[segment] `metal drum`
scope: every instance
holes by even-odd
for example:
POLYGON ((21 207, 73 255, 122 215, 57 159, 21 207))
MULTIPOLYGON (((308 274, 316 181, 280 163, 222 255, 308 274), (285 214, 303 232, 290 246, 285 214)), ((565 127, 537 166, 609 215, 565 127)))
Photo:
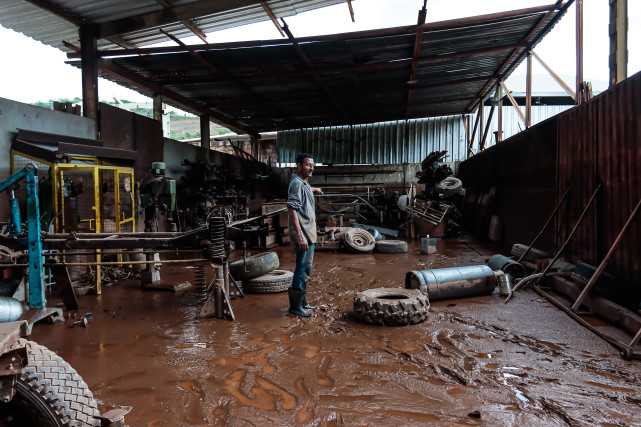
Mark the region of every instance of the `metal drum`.
POLYGON ((16 299, 9 297, 0 297, 0 323, 9 322, 13 322, 20 318, 24 312, 24 308, 21 302, 16 299))
POLYGON ((485 265, 470 266, 406 272, 405 287, 409 289, 419 289, 424 293, 426 293, 431 301, 456 298, 460 298, 479 295, 483 295, 492 293, 496 286, 497 280, 493 270, 489 267, 485 265))
POLYGON ((496 254, 491 257, 488 262, 488 266, 493 270, 500 270, 507 274, 509 274, 513 277, 518 278, 522 278, 526 276, 526 271, 524 266, 511 259, 499 254, 496 254))

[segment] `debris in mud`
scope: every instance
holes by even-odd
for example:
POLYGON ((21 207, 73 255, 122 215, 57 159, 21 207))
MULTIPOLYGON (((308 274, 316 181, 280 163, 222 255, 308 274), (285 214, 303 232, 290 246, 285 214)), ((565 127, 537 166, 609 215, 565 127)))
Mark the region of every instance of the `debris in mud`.
POLYGON ((474 418, 481 418, 481 413, 477 410, 474 411, 469 413, 468 412, 468 416, 474 418))

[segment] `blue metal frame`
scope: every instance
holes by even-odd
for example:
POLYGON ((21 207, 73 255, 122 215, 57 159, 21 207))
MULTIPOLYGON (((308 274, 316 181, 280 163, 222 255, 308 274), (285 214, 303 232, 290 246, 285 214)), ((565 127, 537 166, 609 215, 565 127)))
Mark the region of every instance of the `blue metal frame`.
MULTIPOLYGON (((29 305, 33 308, 44 308, 46 303, 43 276, 42 243, 40 229, 40 217, 38 195, 38 184, 37 167, 30 163, 4 180, 0 182, 0 192, 7 190, 14 191, 10 188, 26 177, 27 187, 27 235, 22 237, 27 237, 28 248, 29 270, 29 305)), ((16 198, 12 196, 11 211, 11 219, 13 226, 13 232, 22 231, 19 209, 17 207, 17 202, 12 202, 16 198)))

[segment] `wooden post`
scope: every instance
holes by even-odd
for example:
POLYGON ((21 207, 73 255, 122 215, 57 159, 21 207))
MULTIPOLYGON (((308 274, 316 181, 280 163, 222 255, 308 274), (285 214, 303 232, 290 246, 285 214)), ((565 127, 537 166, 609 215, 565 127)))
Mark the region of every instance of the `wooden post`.
POLYGON ((205 157, 206 155, 205 161, 208 157, 209 152, 210 148, 210 130, 209 123, 210 125, 209 116, 205 115, 201 115, 200 118, 201 145, 201 149, 205 157))
POLYGON ((95 25, 89 24, 83 24, 80 28, 81 52, 82 84, 83 110, 83 116, 96 120, 96 129, 98 129, 98 74, 96 29, 95 25))

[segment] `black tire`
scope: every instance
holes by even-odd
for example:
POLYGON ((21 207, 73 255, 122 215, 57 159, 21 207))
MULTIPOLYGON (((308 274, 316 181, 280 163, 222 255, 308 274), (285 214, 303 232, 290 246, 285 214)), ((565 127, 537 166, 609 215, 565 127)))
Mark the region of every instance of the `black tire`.
POLYGON ((388 288, 375 288, 356 293, 353 304, 354 312, 357 318, 367 323, 380 325, 395 326, 421 323, 426 320, 429 308, 428 296, 416 289, 388 288))
POLYGON ((11 402, 4 404, 0 404, 0 411, 5 419, 13 419, 13 425, 54 426, 100 426, 100 419, 94 418, 100 415, 94 398, 86 383, 70 365, 59 356, 47 348, 34 342, 20 339, 17 346, 27 346, 28 354, 28 365, 24 372, 18 376, 16 387, 16 393, 11 402))
POLYGON ((457 178, 453 177, 448 177, 439 182, 435 184, 435 188, 437 189, 439 193, 447 195, 457 194, 461 190, 462 186, 462 181, 457 178))
POLYGON ((291 287, 293 276, 293 272, 282 270, 274 270, 269 273, 243 282, 243 291, 250 293, 274 293, 285 292, 291 287))
MULTIPOLYGON (((553 255, 547 252, 534 248, 530 248, 526 255, 523 259, 523 261, 528 261, 534 263, 539 259, 546 258, 551 258, 553 255)), ((518 259, 527 250, 528 246, 520 243, 517 243, 512 246, 511 251, 511 255, 518 259)))
POLYGON ((355 253, 370 253, 375 249, 376 242, 373 236, 365 230, 356 228, 351 228, 342 235, 343 243, 348 250, 355 253))
POLYGON ((229 264, 229 269, 232 276, 235 280, 249 280, 268 273, 279 267, 279 260, 278 255, 274 252, 265 252, 242 259, 233 262, 229 264))
POLYGON ((376 243, 375 248, 375 252, 382 253, 404 253, 408 252, 408 243, 404 241, 400 240, 381 240, 376 243))

